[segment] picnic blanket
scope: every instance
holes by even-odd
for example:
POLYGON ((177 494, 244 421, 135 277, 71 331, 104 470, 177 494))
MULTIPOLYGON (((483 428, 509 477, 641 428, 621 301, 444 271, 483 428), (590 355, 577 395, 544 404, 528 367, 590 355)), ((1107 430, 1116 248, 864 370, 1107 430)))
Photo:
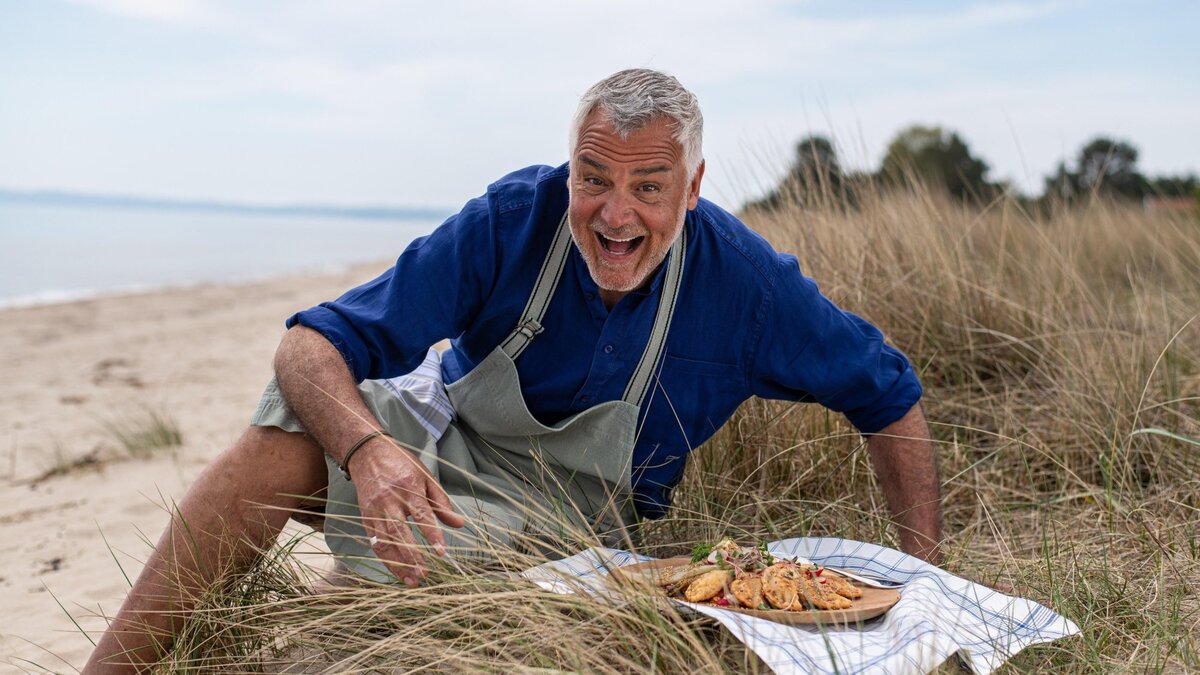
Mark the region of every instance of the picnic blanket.
MULTIPOLYGON (((1079 633, 1079 626, 1036 602, 1007 595, 956 576, 904 553, 868 543, 836 538, 794 538, 768 544, 771 554, 781 557, 799 556, 827 566, 864 571, 906 582, 899 602, 880 619, 848 628, 785 625, 709 606, 682 603, 715 619, 752 650, 776 673, 927 673, 955 655, 974 673, 988 674, 1025 647, 1079 633)), ((604 592, 608 569, 651 559, 616 549, 592 548, 568 558, 533 567, 521 575, 554 592, 604 592)))

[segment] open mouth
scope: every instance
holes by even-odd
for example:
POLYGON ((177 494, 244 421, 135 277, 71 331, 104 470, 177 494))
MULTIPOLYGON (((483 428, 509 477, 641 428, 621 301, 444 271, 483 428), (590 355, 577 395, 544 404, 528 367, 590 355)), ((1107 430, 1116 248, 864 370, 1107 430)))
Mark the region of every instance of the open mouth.
POLYGON ((622 239, 612 238, 606 237, 599 233, 595 233, 603 249, 610 254, 616 256, 623 256, 631 254, 642 244, 645 236, 639 236, 622 239))

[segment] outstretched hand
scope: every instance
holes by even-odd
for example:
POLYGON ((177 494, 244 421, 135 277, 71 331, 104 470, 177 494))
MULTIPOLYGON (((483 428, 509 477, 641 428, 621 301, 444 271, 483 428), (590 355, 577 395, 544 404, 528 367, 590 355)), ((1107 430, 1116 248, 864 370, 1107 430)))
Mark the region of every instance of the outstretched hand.
POLYGON ((444 555, 445 541, 437 521, 454 528, 463 527, 465 519, 454 511, 449 497, 436 480, 411 452, 384 436, 372 440, 354 455, 350 469, 356 487, 363 524, 374 551, 391 573, 411 587, 416 586, 426 573, 421 545, 417 542, 408 519, 412 520, 437 555, 444 555))

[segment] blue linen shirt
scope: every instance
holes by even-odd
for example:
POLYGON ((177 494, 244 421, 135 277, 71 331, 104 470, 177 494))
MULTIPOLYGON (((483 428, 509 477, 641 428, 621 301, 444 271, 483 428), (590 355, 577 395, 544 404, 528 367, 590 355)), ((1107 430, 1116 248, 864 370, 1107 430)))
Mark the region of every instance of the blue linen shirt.
MULTIPOLYGON (((884 342, 882 332, 861 318, 836 307, 801 272, 795 256, 776 252, 765 240, 721 208, 704 199, 686 217, 687 261, 660 373, 641 410, 633 467, 634 504, 644 518, 664 515, 691 450, 705 442, 749 396, 819 403, 843 414, 863 433, 875 433, 904 415, 921 397, 921 386, 907 358, 884 342)), ((301 324, 319 331, 341 352, 356 380, 395 377, 418 367, 430 345, 450 336, 452 346, 443 356, 443 375, 447 384, 464 376, 506 337, 519 319, 568 200, 568 165, 527 167, 500 179, 432 233, 411 243, 388 272, 338 298, 289 317, 287 327, 301 324)), ((527 408, 541 422, 551 424, 601 402, 620 399, 644 348, 657 307, 662 267, 645 288, 630 293, 608 311, 577 249, 572 246, 565 271, 543 321, 544 329, 516 362, 527 408)))

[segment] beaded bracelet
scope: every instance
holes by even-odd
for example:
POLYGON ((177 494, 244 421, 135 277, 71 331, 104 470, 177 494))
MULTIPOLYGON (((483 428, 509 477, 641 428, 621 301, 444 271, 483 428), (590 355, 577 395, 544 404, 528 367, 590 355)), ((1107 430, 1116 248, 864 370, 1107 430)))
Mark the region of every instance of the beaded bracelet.
POLYGON ((371 440, 381 436, 391 439, 392 437, 384 431, 378 430, 367 434, 356 441, 350 448, 338 468, 340 472, 347 481, 351 480, 349 468, 349 463, 354 454, 371 440))

